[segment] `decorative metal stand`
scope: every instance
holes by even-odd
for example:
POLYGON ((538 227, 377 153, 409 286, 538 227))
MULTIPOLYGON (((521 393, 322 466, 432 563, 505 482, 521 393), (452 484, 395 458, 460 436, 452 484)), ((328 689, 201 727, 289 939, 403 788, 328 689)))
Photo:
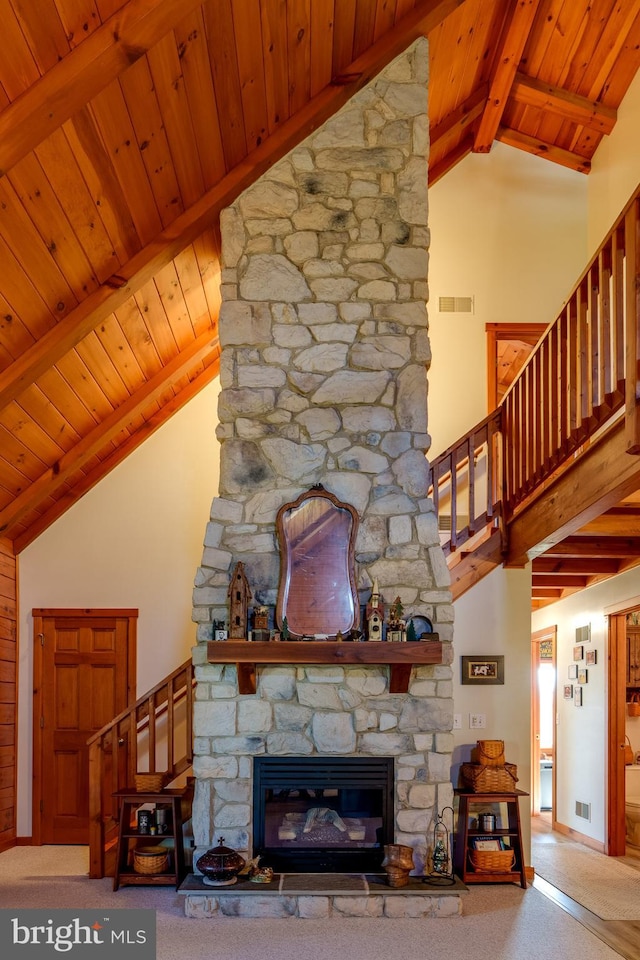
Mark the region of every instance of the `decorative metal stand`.
POLYGON ((444 886, 456 884, 455 877, 453 871, 453 862, 451 842, 451 831, 447 828, 444 818, 447 811, 451 813, 451 822, 453 823, 454 812, 452 807, 446 806, 436 817, 433 832, 433 844, 431 856, 431 870, 423 879, 424 883, 435 886, 444 886))

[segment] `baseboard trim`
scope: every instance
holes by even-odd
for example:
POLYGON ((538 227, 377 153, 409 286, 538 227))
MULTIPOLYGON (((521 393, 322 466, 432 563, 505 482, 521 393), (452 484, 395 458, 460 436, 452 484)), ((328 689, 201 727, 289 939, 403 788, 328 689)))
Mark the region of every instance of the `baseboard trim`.
POLYGON ((592 849, 597 852, 604 854, 606 853, 605 844, 602 842, 583 834, 576 830, 566 825, 554 820, 552 824, 552 829, 557 832, 574 840, 592 849))
POLYGON ((33 836, 17 836, 15 846, 29 846, 33 845, 33 836))

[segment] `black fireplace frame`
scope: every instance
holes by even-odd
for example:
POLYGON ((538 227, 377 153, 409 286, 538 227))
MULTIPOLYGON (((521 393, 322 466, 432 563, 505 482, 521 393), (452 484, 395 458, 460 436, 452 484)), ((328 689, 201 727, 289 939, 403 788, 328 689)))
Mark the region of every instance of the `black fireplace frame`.
POLYGON ((395 765, 393 757, 253 757, 253 856, 259 856, 266 866, 270 866, 279 872, 322 873, 373 873, 381 871, 385 844, 394 843, 394 803, 395 765), (324 848, 319 850, 297 849, 284 850, 280 847, 267 847, 265 840, 265 802, 267 789, 292 790, 319 790, 325 788, 347 788, 380 789, 382 805, 382 826, 375 846, 358 848, 352 846, 347 849, 324 848))

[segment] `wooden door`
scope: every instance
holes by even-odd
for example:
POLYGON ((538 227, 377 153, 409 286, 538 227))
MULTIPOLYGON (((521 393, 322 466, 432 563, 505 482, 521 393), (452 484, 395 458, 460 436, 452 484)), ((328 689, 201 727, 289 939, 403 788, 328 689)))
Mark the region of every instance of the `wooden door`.
POLYGON ((135 621, 137 610, 34 610, 34 748, 33 837, 35 843, 88 844, 88 797, 89 793, 87 740, 133 701, 135 692, 135 621))
MULTIPOLYGON (((531 813, 535 816, 539 815, 543 806, 542 802, 541 771, 542 762, 551 763, 551 806, 553 822, 555 818, 556 720, 557 715, 555 695, 556 677, 556 625, 532 633, 531 710, 531 722, 532 738, 531 761, 532 768, 531 785, 531 813), (550 670, 552 679, 546 677, 543 686, 541 669, 550 670), (549 696, 550 689, 554 692, 549 696)), ((549 809, 545 803, 544 810, 549 809)))

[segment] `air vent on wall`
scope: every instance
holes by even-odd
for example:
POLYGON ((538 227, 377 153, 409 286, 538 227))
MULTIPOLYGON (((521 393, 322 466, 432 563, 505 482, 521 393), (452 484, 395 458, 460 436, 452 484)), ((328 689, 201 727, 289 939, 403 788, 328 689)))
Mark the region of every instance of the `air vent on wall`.
POLYGON ((474 307, 473 297, 458 297, 444 296, 439 298, 439 312, 443 313, 448 312, 473 313, 474 307))
POLYGON ((575 806, 575 810, 576 816, 584 819, 590 822, 591 818, 591 805, 587 803, 576 801, 575 806))
MULTIPOLYGON (((440 515, 438 518, 438 528, 440 532, 451 532, 452 527, 451 522, 451 515, 440 515)), ((461 530, 468 526, 469 520, 468 516, 457 515, 457 522, 458 530, 461 530)))
POLYGON ((575 634, 576 638, 576 644, 582 644, 589 643, 591 639, 591 631, 590 624, 586 624, 586 625, 576 628, 575 634))

